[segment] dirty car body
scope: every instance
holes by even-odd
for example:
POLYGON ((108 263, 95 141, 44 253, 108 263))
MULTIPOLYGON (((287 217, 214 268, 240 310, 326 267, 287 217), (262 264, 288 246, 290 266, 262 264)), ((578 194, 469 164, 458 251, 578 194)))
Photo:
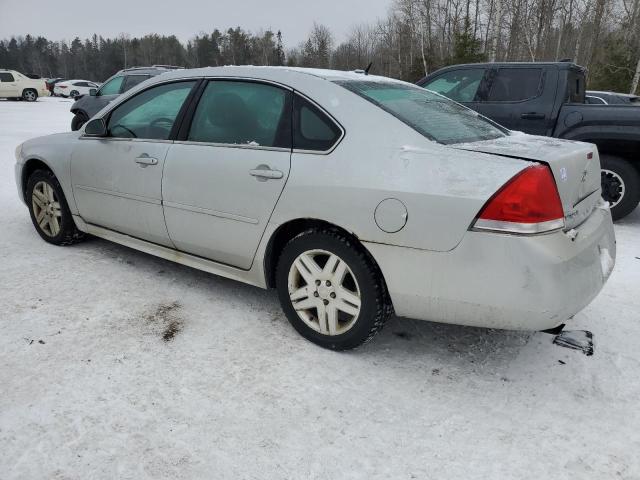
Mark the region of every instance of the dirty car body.
MULTIPOLYGON (((32 139, 17 149, 16 180, 21 197, 30 205, 27 184, 34 169, 48 169, 58 179, 76 229, 187 265, 264 288, 276 286, 279 267, 289 246, 315 230, 353 249, 378 277, 379 291, 399 316, 449 323, 507 329, 543 330, 557 327, 582 309, 597 295, 613 269, 616 249, 610 212, 601 198, 598 150, 594 145, 512 133, 450 100, 404 82, 355 73, 271 67, 222 67, 170 72, 139 85, 107 106, 79 131, 32 139), (280 140, 239 136, 225 144, 223 130, 238 119, 228 109, 240 108, 213 96, 211 111, 203 109, 210 91, 229 89, 278 89, 281 93, 280 140), (561 212, 552 220, 518 223, 491 218, 488 213, 503 192, 511 191, 509 208, 521 211, 517 188, 530 188, 524 179, 535 174, 546 180, 561 212), (120 127, 112 124, 154 91, 166 88, 176 105, 174 118, 150 118, 152 125, 120 127)), ((336 292, 317 279, 318 288, 303 281, 304 302, 331 301, 336 292)), ((271 107, 262 113, 251 95, 246 96, 242 129, 255 120, 247 117, 247 105, 260 115, 255 124, 268 125, 275 118, 271 107)), ((351 288, 365 303, 367 294, 361 271, 354 263, 348 265, 357 285, 351 288)), ((324 311, 320 302, 317 313, 303 318, 320 333, 326 333, 319 319, 324 311)), ((312 252, 331 251, 331 242, 312 252)), ((356 312, 354 322, 365 314, 356 312)))

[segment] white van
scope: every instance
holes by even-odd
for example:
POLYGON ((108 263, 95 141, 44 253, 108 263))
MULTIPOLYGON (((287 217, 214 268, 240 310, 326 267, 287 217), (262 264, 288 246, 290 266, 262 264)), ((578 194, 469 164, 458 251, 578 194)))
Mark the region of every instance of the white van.
POLYGON ((14 70, 10 70, 0 69, 0 98, 11 98, 22 99, 26 101, 32 102, 37 100, 38 96, 48 96, 49 92, 46 87, 45 79, 32 79, 14 70))

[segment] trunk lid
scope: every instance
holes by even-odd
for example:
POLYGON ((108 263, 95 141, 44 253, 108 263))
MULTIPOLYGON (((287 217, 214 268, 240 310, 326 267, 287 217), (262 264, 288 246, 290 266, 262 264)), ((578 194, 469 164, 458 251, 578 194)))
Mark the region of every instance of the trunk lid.
POLYGON ((595 207, 600 197, 601 192, 600 188, 601 182, 600 164, 597 147, 592 144, 524 134, 517 132, 512 132, 510 136, 492 140, 454 145, 450 146, 459 149, 492 154, 525 160, 545 163, 551 168, 563 206, 565 217, 565 228, 570 229, 579 225, 587 219, 595 207))

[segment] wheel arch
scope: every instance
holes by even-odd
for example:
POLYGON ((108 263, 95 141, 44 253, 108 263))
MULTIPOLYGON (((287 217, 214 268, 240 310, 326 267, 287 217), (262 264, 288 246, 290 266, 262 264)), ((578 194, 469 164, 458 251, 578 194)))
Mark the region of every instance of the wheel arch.
POLYGON ((26 191, 27 183, 29 178, 35 171, 40 170, 45 170, 50 171, 54 176, 56 172, 45 162, 39 158, 31 158, 25 162, 22 168, 21 179, 21 191, 23 196, 26 200, 26 191))
POLYGON ((310 229, 324 230, 328 229, 336 231, 348 237, 359 248, 364 252, 378 271, 387 291, 386 286, 386 281, 382 271, 377 262, 365 246, 361 242, 356 234, 338 225, 324 220, 313 218, 296 218, 288 221, 279 226, 273 233, 269 239, 265 252, 264 259, 264 267, 265 281, 267 288, 274 288, 277 263, 283 248, 291 239, 303 232, 310 229))

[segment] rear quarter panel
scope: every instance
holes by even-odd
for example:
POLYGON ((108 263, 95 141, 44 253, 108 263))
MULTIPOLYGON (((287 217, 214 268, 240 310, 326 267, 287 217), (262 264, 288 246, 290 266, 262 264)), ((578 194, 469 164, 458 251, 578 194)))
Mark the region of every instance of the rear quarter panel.
POLYGON ((297 218, 312 218, 324 220, 342 227, 362 240, 429 250, 446 251, 455 248, 486 201, 510 178, 529 164, 525 161, 472 152, 460 151, 430 141, 391 115, 339 86, 328 84, 329 88, 309 83, 304 93, 324 107, 345 129, 345 136, 335 150, 327 155, 293 152, 289 179, 271 220, 278 225, 297 218), (386 233, 377 226, 373 213, 379 203, 388 198, 399 199, 406 207, 408 215, 406 226, 397 233, 386 233))

